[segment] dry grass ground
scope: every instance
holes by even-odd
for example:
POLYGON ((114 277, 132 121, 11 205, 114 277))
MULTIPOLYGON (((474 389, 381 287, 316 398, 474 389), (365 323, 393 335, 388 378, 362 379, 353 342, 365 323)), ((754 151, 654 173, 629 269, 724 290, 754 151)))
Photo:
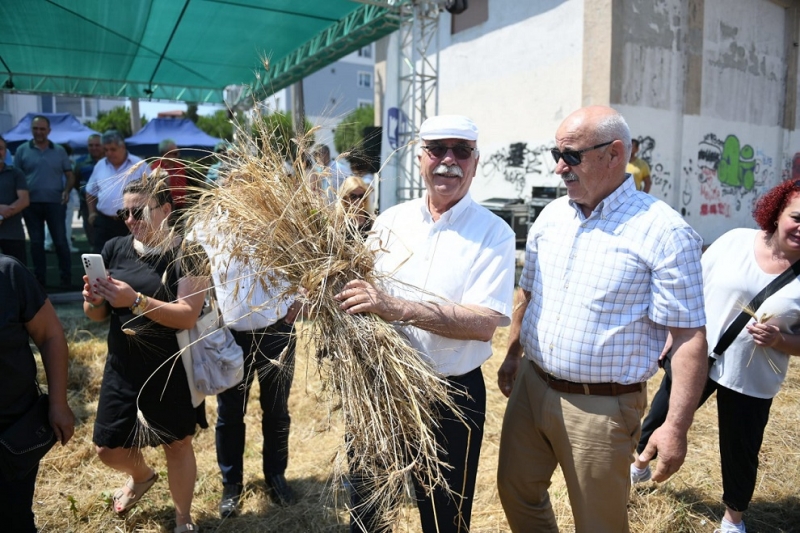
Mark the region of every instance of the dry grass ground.
MULTIPOLYGON (((272 504, 265 492, 260 468, 260 418, 257 403, 251 399, 248 412, 248 445, 245 457, 245 491, 242 516, 220 521, 217 511, 221 485, 215 458, 213 429, 199 432, 194 444, 199 468, 193 507, 194 518, 205 532, 346 532, 347 517, 335 504, 336 493, 330 490, 331 465, 335 449, 342 440, 342 424, 335 416, 330 417, 316 400, 319 382, 315 364, 300 347, 291 399, 292 424, 290 460, 287 476, 300 497, 298 505, 284 509, 272 504)), ((164 476, 125 519, 118 518, 108 507, 111 492, 125 481, 123 476, 103 466, 94 454, 91 435, 105 353, 104 325, 89 324, 72 305, 58 308, 71 339, 70 402, 77 416, 76 435, 66 447, 56 446, 41 464, 34 507, 41 532, 172 532, 174 514, 164 476)), ((650 483, 633 491, 629 510, 633 532, 713 532, 722 514, 715 403, 713 398, 698 413, 690 436, 688 460, 678 475, 662 485, 650 483)), ((761 456, 761 466, 754 501, 746 517, 749 532, 781 532, 800 531, 800 413, 800 372, 794 363, 782 392, 775 400, 761 456)), ((509 531, 497 494, 495 480, 499 438, 505 401, 495 385, 495 375, 505 349, 507 329, 496 332, 494 357, 484 365, 488 394, 486 429, 472 523, 474 533, 509 531)), ((573 526, 565 484, 557 472, 550 492, 562 531, 571 531, 573 526)), ((406 500, 399 532, 419 532, 415 507, 406 500)), ((165 463, 161 450, 149 450, 145 456, 165 476, 165 463)), ((207 399, 207 416, 212 427, 215 420, 215 399, 207 399)), ((648 386, 653 395, 660 379, 658 374, 648 386)))

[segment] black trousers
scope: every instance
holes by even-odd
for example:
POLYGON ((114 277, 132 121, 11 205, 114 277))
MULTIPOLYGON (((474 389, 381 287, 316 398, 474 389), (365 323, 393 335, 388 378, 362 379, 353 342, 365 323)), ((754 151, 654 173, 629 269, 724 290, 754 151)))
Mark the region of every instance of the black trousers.
MULTIPOLYGON (((464 375, 447 377, 452 386, 466 393, 453 395, 453 401, 467 420, 467 425, 456 417, 452 410, 439 404, 438 409, 440 426, 435 431, 436 440, 441 446, 440 459, 452 467, 442 472, 452 493, 437 486, 429 495, 416 478, 414 479, 415 492, 423 533, 465 533, 469 532, 472 507, 485 419, 486 403, 486 391, 482 370, 478 367, 464 375)), ((351 473, 350 479, 351 515, 350 533, 373 533, 389 531, 376 523, 375 509, 365 504, 369 495, 364 478, 357 473, 351 473)))
MULTIPOLYGON (((734 511, 743 512, 747 509, 754 493, 759 462, 758 457, 762 443, 765 428, 768 422, 772 399, 764 399, 748 396, 722 386, 708 378, 698 406, 704 403, 716 390, 718 413, 719 439, 723 485, 723 502, 734 511)), ((653 432, 664 423, 667 418, 671 388, 671 369, 668 357, 664 364, 665 375, 642 425, 642 433, 636 452, 641 453, 645 448, 653 432)))
POLYGON ((294 328, 280 319, 275 325, 256 331, 232 331, 235 341, 243 348, 245 360, 244 378, 242 383, 217 395, 218 407, 218 417, 215 434, 217 459, 222 475, 223 485, 241 484, 243 480, 243 456, 245 448, 245 429, 244 416, 254 375, 258 377, 260 393, 259 399, 262 410, 262 431, 263 439, 262 464, 264 475, 283 474, 287 468, 290 421, 288 400, 294 372, 295 350, 294 328), (287 352, 284 364, 279 367, 270 362, 278 359, 285 347, 287 352))

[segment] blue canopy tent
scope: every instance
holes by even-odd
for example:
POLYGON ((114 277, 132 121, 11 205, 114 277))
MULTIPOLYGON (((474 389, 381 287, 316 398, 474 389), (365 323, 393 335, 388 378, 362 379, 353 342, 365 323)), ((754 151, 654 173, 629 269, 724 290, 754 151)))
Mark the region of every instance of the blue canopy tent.
POLYGON ((32 119, 36 116, 43 116, 49 119, 51 128, 49 139, 53 142, 59 144, 68 144, 75 153, 86 153, 89 135, 99 133, 84 125, 73 115, 69 113, 27 113, 17 125, 7 132, 3 133, 8 149, 13 153, 19 145, 32 139, 31 128, 32 119))
POLYGON ((222 139, 213 137, 200 130, 191 120, 183 118, 156 118, 151 120, 136 134, 126 139, 126 143, 130 152, 142 157, 158 156, 158 144, 165 139, 172 139, 181 151, 183 157, 189 157, 198 158, 207 155, 222 139))

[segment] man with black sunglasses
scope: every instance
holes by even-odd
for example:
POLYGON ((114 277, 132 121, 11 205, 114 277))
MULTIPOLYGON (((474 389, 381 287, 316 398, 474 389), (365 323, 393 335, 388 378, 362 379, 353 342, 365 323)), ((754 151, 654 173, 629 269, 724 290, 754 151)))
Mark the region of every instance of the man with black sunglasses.
POLYGON ((89 224, 94 228, 94 238, 93 249, 94 253, 101 253, 106 242, 114 237, 128 235, 129 231, 121 214, 123 191, 128 183, 142 177, 147 167, 140 158, 128 152, 121 134, 115 130, 109 130, 103 134, 101 140, 105 155, 95 166, 85 188, 89 224))
MULTIPOLYGON (((485 416, 486 393, 481 364, 492 355, 491 341, 495 328, 510 323, 515 265, 515 235, 507 224, 471 198, 469 191, 479 159, 477 126, 467 116, 444 115, 429 118, 421 125, 419 163, 426 190, 423 197, 390 208, 378 217, 373 226, 377 277, 386 281, 377 287, 361 280, 350 281, 337 296, 343 310, 349 313, 370 312, 397 324, 410 343, 453 387, 452 402, 461 409, 459 416, 446 406, 436 406, 440 417, 436 432, 437 444, 441 446, 441 460, 452 467, 443 471, 448 486, 426 487, 413 477, 423 533, 465 533, 469 530, 474 491, 485 416)), ((374 520, 374 511, 369 506, 369 484, 364 473, 353 472, 351 476, 351 531, 376 533, 386 531, 374 520)))
POLYGON ((507 356, 498 373, 498 386, 509 399, 501 436, 498 471, 498 491, 512 531, 558 532, 548 493, 552 473, 559 464, 566 480, 577 533, 629 532, 627 509, 630 487, 629 469, 640 432, 646 401, 646 381, 657 371, 659 358, 669 332, 674 340, 672 363, 679 366, 679 396, 670 400, 670 420, 655 433, 645 454, 657 451, 661 460, 652 479, 663 482, 680 468, 686 453, 686 436, 707 375, 703 282, 700 264, 701 239, 670 206, 635 188, 633 178, 625 172, 631 149, 631 134, 623 117, 609 107, 591 106, 572 113, 558 128, 553 156, 569 194, 546 205, 530 229, 520 284, 523 300, 513 313, 507 356))

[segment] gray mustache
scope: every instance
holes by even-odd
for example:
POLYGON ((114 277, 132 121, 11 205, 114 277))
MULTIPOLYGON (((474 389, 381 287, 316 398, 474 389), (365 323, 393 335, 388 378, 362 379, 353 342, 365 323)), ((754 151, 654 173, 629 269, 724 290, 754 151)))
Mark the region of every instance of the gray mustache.
POLYGON ((461 169, 458 165, 447 165, 442 163, 435 168, 433 174, 453 174, 459 177, 463 177, 463 173, 461 169))

